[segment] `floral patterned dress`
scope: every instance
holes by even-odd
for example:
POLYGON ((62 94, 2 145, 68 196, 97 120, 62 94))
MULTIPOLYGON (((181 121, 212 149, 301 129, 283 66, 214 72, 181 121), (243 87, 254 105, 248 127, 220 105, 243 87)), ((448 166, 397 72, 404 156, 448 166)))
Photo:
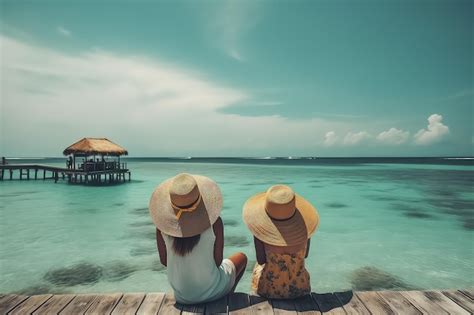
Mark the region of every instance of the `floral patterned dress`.
POLYGON ((253 271, 252 278, 252 291, 257 294, 266 298, 287 299, 291 299, 309 294, 311 291, 309 274, 305 268, 304 261, 306 249, 303 249, 291 254, 283 254, 270 252, 266 252, 266 263, 262 265, 256 264, 253 271))

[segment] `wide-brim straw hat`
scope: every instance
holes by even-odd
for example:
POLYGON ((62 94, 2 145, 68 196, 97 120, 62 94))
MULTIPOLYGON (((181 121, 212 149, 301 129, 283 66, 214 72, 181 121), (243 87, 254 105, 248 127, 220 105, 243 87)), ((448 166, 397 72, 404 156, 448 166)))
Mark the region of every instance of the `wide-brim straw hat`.
POLYGON ((214 181, 207 177, 182 173, 161 183, 154 191, 149 202, 149 211, 154 224, 159 230, 168 235, 181 238, 194 236, 200 234, 212 226, 216 221, 220 215, 223 201, 221 192, 218 186, 214 181))
POLYGON ((316 230, 319 224, 319 215, 315 207, 305 199, 299 195, 294 193, 290 187, 283 185, 276 185, 271 187, 265 192, 258 193, 247 200, 243 208, 243 220, 253 235, 260 240, 265 243, 276 246, 290 246, 302 244, 308 240, 316 230))

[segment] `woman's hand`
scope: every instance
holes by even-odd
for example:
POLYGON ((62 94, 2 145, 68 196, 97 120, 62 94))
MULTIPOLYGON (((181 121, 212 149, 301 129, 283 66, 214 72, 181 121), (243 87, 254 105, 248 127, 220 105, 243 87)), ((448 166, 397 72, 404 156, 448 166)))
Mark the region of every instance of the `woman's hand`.
POLYGON ((156 232, 156 238, 157 246, 159 254, 160 261, 162 265, 166 267, 167 265, 167 256, 166 245, 164 241, 163 237, 160 230, 157 227, 156 232))

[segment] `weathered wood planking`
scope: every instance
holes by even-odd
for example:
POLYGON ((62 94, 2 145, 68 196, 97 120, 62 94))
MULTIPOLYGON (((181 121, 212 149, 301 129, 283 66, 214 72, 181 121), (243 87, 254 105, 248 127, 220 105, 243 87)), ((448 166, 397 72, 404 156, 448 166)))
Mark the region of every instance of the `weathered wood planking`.
POLYGON ((446 296, 448 297, 466 310, 470 313, 474 313, 474 301, 470 298, 462 293, 458 291, 443 291, 442 293, 446 296))
POLYGON ((118 303, 117 304, 111 314, 114 315, 131 315, 136 313, 143 301, 145 297, 145 293, 125 293, 118 303))
POLYGON ((0 299, 0 314, 5 314, 29 298, 28 296, 22 295, 18 295, 12 294, 14 295, 7 295, 1 298, 0 299))
POLYGON ((423 313, 406 299, 404 297, 401 293, 394 291, 383 291, 377 292, 391 307, 392 309, 397 311, 399 314, 414 315, 419 315, 423 313))
POLYGON ((110 314, 113 310, 121 298, 123 294, 119 293, 113 293, 115 294, 99 295, 97 296, 89 307, 85 313, 87 315, 93 315, 110 314))
POLYGON ((273 311, 275 315, 297 315, 297 313, 294 302, 293 300, 286 300, 274 299, 270 301, 273 308, 273 311))
POLYGON ((43 314, 57 314, 67 306, 72 300, 75 296, 76 295, 54 295, 43 304, 34 312, 33 313, 34 315, 43 314))
POLYGON ((375 291, 367 292, 357 292, 354 294, 358 297, 371 313, 376 314, 397 314, 385 300, 379 295, 375 291))
POLYGON ((437 304, 430 299, 421 291, 401 291, 400 293, 408 300, 418 309, 425 314, 448 314, 448 312, 443 309, 437 304))
POLYGON ((322 314, 318 306, 311 296, 312 295, 308 295, 303 297, 295 299, 294 301, 295 309, 299 315, 320 315, 322 314))
POLYGON ((472 289, 470 290, 466 289, 464 290, 459 290, 459 291, 467 296, 472 300, 474 300, 474 290, 472 289))
POLYGON ((205 308, 205 304, 196 304, 192 305, 180 305, 181 307, 181 314, 184 315, 185 315, 204 314, 205 308))
POLYGON ((357 314, 366 315, 371 315, 371 314, 361 301, 354 295, 352 291, 347 291, 345 292, 335 292, 334 295, 336 296, 343 307, 346 314, 351 315, 359 315, 357 314))
POLYGON ((248 294, 242 293, 234 293, 228 297, 228 308, 229 314, 233 315, 248 314, 252 314, 253 312, 252 308, 250 304, 250 299, 248 294))
POLYGON ((235 293, 212 302, 198 305, 182 305, 176 302, 172 294, 156 293, 146 293, 129 294, 131 293, 64 295, 53 295, 49 294, 30 296, 0 294, 0 314, 128 314, 228 314, 301 314, 310 315, 331 314, 456 314, 468 314, 472 313, 474 302, 470 295, 472 291, 449 290, 451 291, 417 291, 341 292, 309 295, 301 298, 290 300, 267 300, 263 298, 242 293, 235 293))
MULTIPOLYGON (((158 314, 175 314, 179 315, 181 312, 181 306, 178 304, 176 302, 173 295, 168 293, 167 293, 164 298, 160 308, 159 309, 158 314)), ((152 313, 147 313, 150 314, 152 313)))
POLYGON ((254 295, 250 295, 249 298, 250 303, 252 312, 254 314, 273 314, 273 310, 272 306, 268 300, 259 296, 254 295))
POLYGON ((26 314, 30 314, 40 307, 43 304, 53 296, 54 295, 48 294, 44 294, 46 295, 37 295, 29 297, 29 298, 9 312, 9 314, 16 315, 26 314))
POLYGON ((136 313, 138 315, 149 315, 153 314, 153 315, 157 314, 163 303, 165 298, 165 294, 163 293, 148 293, 144 298, 138 309, 136 313))
POLYGON ((227 300, 228 298, 229 297, 225 296, 215 301, 210 302, 206 304, 205 313, 206 314, 227 314, 228 310, 228 302, 227 300))
POLYGON ((95 299, 98 295, 90 294, 83 294, 79 295, 76 295, 72 301, 58 314, 70 315, 68 314, 77 314, 81 313, 81 314, 85 313, 90 306, 91 306, 95 299))
POLYGON ((321 294, 313 293, 311 294, 316 303, 319 307, 319 310, 324 314, 332 314, 337 315, 342 314, 346 314, 338 298, 332 293, 327 293, 321 294))
POLYGON ((426 296, 433 301, 443 309, 447 311, 448 313, 453 314, 465 315, 469 315, 469 312, 468 312, 463 308, 452 300, 444 295, 440 292, 434 291, 424 291, 425 296, 426 296))

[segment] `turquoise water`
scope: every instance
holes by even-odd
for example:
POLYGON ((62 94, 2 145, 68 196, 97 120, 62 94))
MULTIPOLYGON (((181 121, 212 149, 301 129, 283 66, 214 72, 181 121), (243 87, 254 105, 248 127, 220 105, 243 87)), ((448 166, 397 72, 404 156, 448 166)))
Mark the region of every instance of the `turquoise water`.
MULTIPOLYGON (((162 161, 150 160, 130 160, 128 164, 132 172, 132 182, 116 186, 90 187, 50 181, 0 181, 0 292, 42 293, 47 292, 110 292, 169 291, 165 270, 159 265, 154 236, 154 228, 149 217, 147 206, 152 190, 163 180, 180 172, 196 173, 211 177, 219 184, 224 196, 223 220, 225 224, 225 256, 239 250, 248 254, 251 266, 255 261, 252 239, 241 219, 241 207, 248 197, 277 183, 287 184, 311 201, 318 209, 321 219, 320 228, 313 237, 307 265, 314 291, 323 292, 351 289, 403 288, 436 289, 474 287, 474 249, 473 245, 474 217, 473 166, 469 165, 402 163, 365 163, 361 160, 332 163, 317 163, 232 160, 228 163, 217 163, 212 160, 162 161)), ((250 267, 237 290, 248 291, 250 284, 250 267)))

